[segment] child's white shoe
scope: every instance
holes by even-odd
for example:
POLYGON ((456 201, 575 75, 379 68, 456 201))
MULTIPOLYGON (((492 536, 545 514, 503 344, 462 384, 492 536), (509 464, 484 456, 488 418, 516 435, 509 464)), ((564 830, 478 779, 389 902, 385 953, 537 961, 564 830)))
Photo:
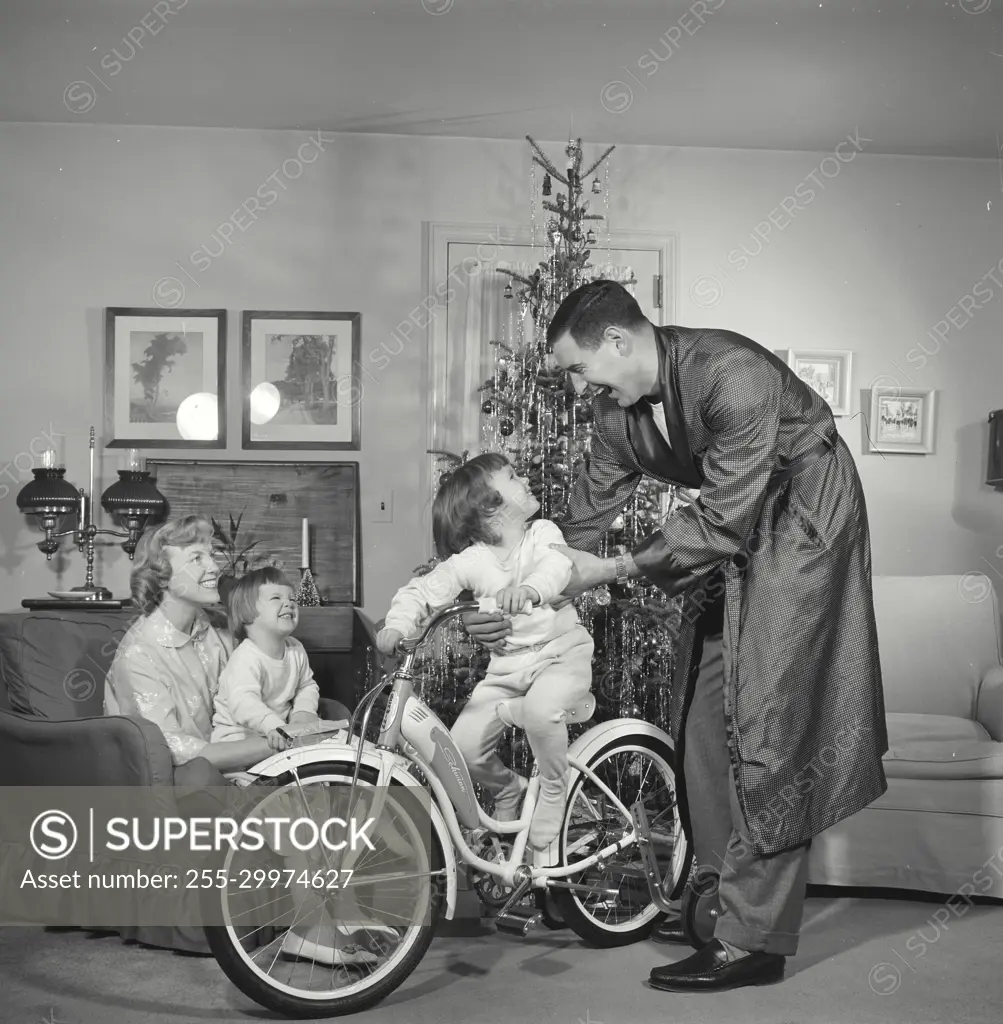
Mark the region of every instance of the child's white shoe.
POLYGON ((495 797, 493 818, 500 822, 513 822, 519 819, 528 783, 524 777, 516 775, 495 797))
POLYGON ((330 966, 368 966, 378 962, 378 958, 371 953, 357 946, 347 946, 340 948, 314 942, 304 938, 291 931, 287 931, 283 939, 281 951, 285 958, 308 960, 330 966))
POLYGON ((546 849, 557 837, 564 817, 568 787, 568 776, 564 775, 557 779, 540 778, 539 798, 532 819, 529 835, 529 845, 538 850, 546 849))

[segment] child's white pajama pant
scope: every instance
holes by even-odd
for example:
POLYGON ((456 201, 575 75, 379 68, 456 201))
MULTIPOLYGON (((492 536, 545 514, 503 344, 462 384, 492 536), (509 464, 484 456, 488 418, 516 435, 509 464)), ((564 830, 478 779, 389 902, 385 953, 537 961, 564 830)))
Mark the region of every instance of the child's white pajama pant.
POLYGON ((473 779, 495 795, 512 781, 514 773, 506 768, 496 753, 496 746, 506 726, 498 716, 498 704, 507 699, 524 696, 523 713, 525 731, 542 776, 551 779, 561 778, 568 769, 566 711, 585 698, 591 689, 593 640, 582 625, 551 640, 542 647, 523 652, 492 654, 485 678, 477 684, 452 730, 452 735, 470 770, 473 779))

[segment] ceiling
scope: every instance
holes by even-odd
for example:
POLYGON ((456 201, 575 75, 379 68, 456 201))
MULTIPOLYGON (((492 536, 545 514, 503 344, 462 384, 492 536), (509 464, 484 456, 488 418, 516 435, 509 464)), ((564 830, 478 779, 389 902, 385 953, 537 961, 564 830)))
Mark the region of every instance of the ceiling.
POLYGON ((513 139, 529 134, 552 141, 572 132, 596 142, 683 146, 826 151, 857 129, 871 152, 997 158, 1003 133, 1003 0, 465 0, 0 0, 0 121, 346 131, 513 139))

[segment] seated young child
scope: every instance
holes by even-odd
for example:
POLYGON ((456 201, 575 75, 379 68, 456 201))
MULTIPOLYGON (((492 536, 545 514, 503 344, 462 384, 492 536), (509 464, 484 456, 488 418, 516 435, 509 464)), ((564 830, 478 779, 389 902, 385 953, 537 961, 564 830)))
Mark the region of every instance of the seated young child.
POLYGON ((230 593, 228 613, 230 629, 239 644, 220 674, 214 709, 212 743, 264 735, 274 750, 284 750, 289 743, 278 731, 288 725, 319 725, 319 691, 302 644, 291 635, 298 625, 298 607, 292 586, 280 569, 266 567, 248 573, 236 581, 230 593))
MULTIPOLYGON (((212 742, 226 741, 264 734, 274 750, 283 750, 290 744, 280 731, 319 728, 319 691, 302 644, 291 635, 298 623, 298 607, 290 582, 278 568, 266 567, 246 574, 235 583, 228 600, 229 629, 240 642, 221 674, 215 701, 212 742)), ((280 951, 287 957, 308 959, 331 965, 372 965, 377 958, 359 944, 360 933, 397 937, 393 928, 363 923, 367 916, 357 908, 346 916, 350 924, 335 923, 321 898, 309 888, 296 884, 290 887, 296 909, 296 922, 285 935, 280 951)), ((280 792, 273 799, 269 813, 292 820, 308 816, 319 826, 332 816, 332 792, 324 785, 308 785, 298 792, 280 792)), ((306 851, 296 848, 283 833, 278 842, 268 841, 274 852, 282 856, 295 877, 327 867, 321 848, 306 851)), ((380 822, 378 832, 386 846, 406 853, 410 850, 391 826, 380 822)), ((364 794, 354 805, 355 816, 364 818, 369 802, 364 794)))
POLYGON ((565 711, 587 696, 591 688, 592 638, 579 621, 574 605, 552 608, 571 578, 572 561, 552 546, 565 544, 559 527, 547 520, 529 521, 540 505, 503 455, 489 452, 469 460, 441 482, 433 507, 433 536, 442 561, 427 575, 414 579, 397 592, 376 643, 382 653, 392 654, 400 638, 418 633, 421 621, 455 601, 461 592, 470 589, 486 611, 499 610, 511 616, 513 629, 501 648, 492 652, 485 678, 474 689, 451 732, 475 780, 494 796, 496 820, 516 820, 527 781, 504 766, 495 749, 505 727, 497 713, 500 702, 523 695, 524 728, 541 774, 540 797, 532 819, 529 842, 536 849, 545 848, 558 834, 566 801, 568 736, 565 711))

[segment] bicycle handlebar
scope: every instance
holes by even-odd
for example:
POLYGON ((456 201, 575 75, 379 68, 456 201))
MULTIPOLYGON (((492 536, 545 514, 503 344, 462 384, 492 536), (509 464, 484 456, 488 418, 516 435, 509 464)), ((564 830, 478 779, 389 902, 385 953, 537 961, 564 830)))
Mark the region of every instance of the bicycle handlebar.
POLYGON ((414 638, 404 638, 397 642, 397 652, 407 655, 412 655, 440 625, 452 618, 470 611, 477 611, 479 607, 478 603, 469 601, 456 603, 444 609, 431 618, 420 635, 414 638))

